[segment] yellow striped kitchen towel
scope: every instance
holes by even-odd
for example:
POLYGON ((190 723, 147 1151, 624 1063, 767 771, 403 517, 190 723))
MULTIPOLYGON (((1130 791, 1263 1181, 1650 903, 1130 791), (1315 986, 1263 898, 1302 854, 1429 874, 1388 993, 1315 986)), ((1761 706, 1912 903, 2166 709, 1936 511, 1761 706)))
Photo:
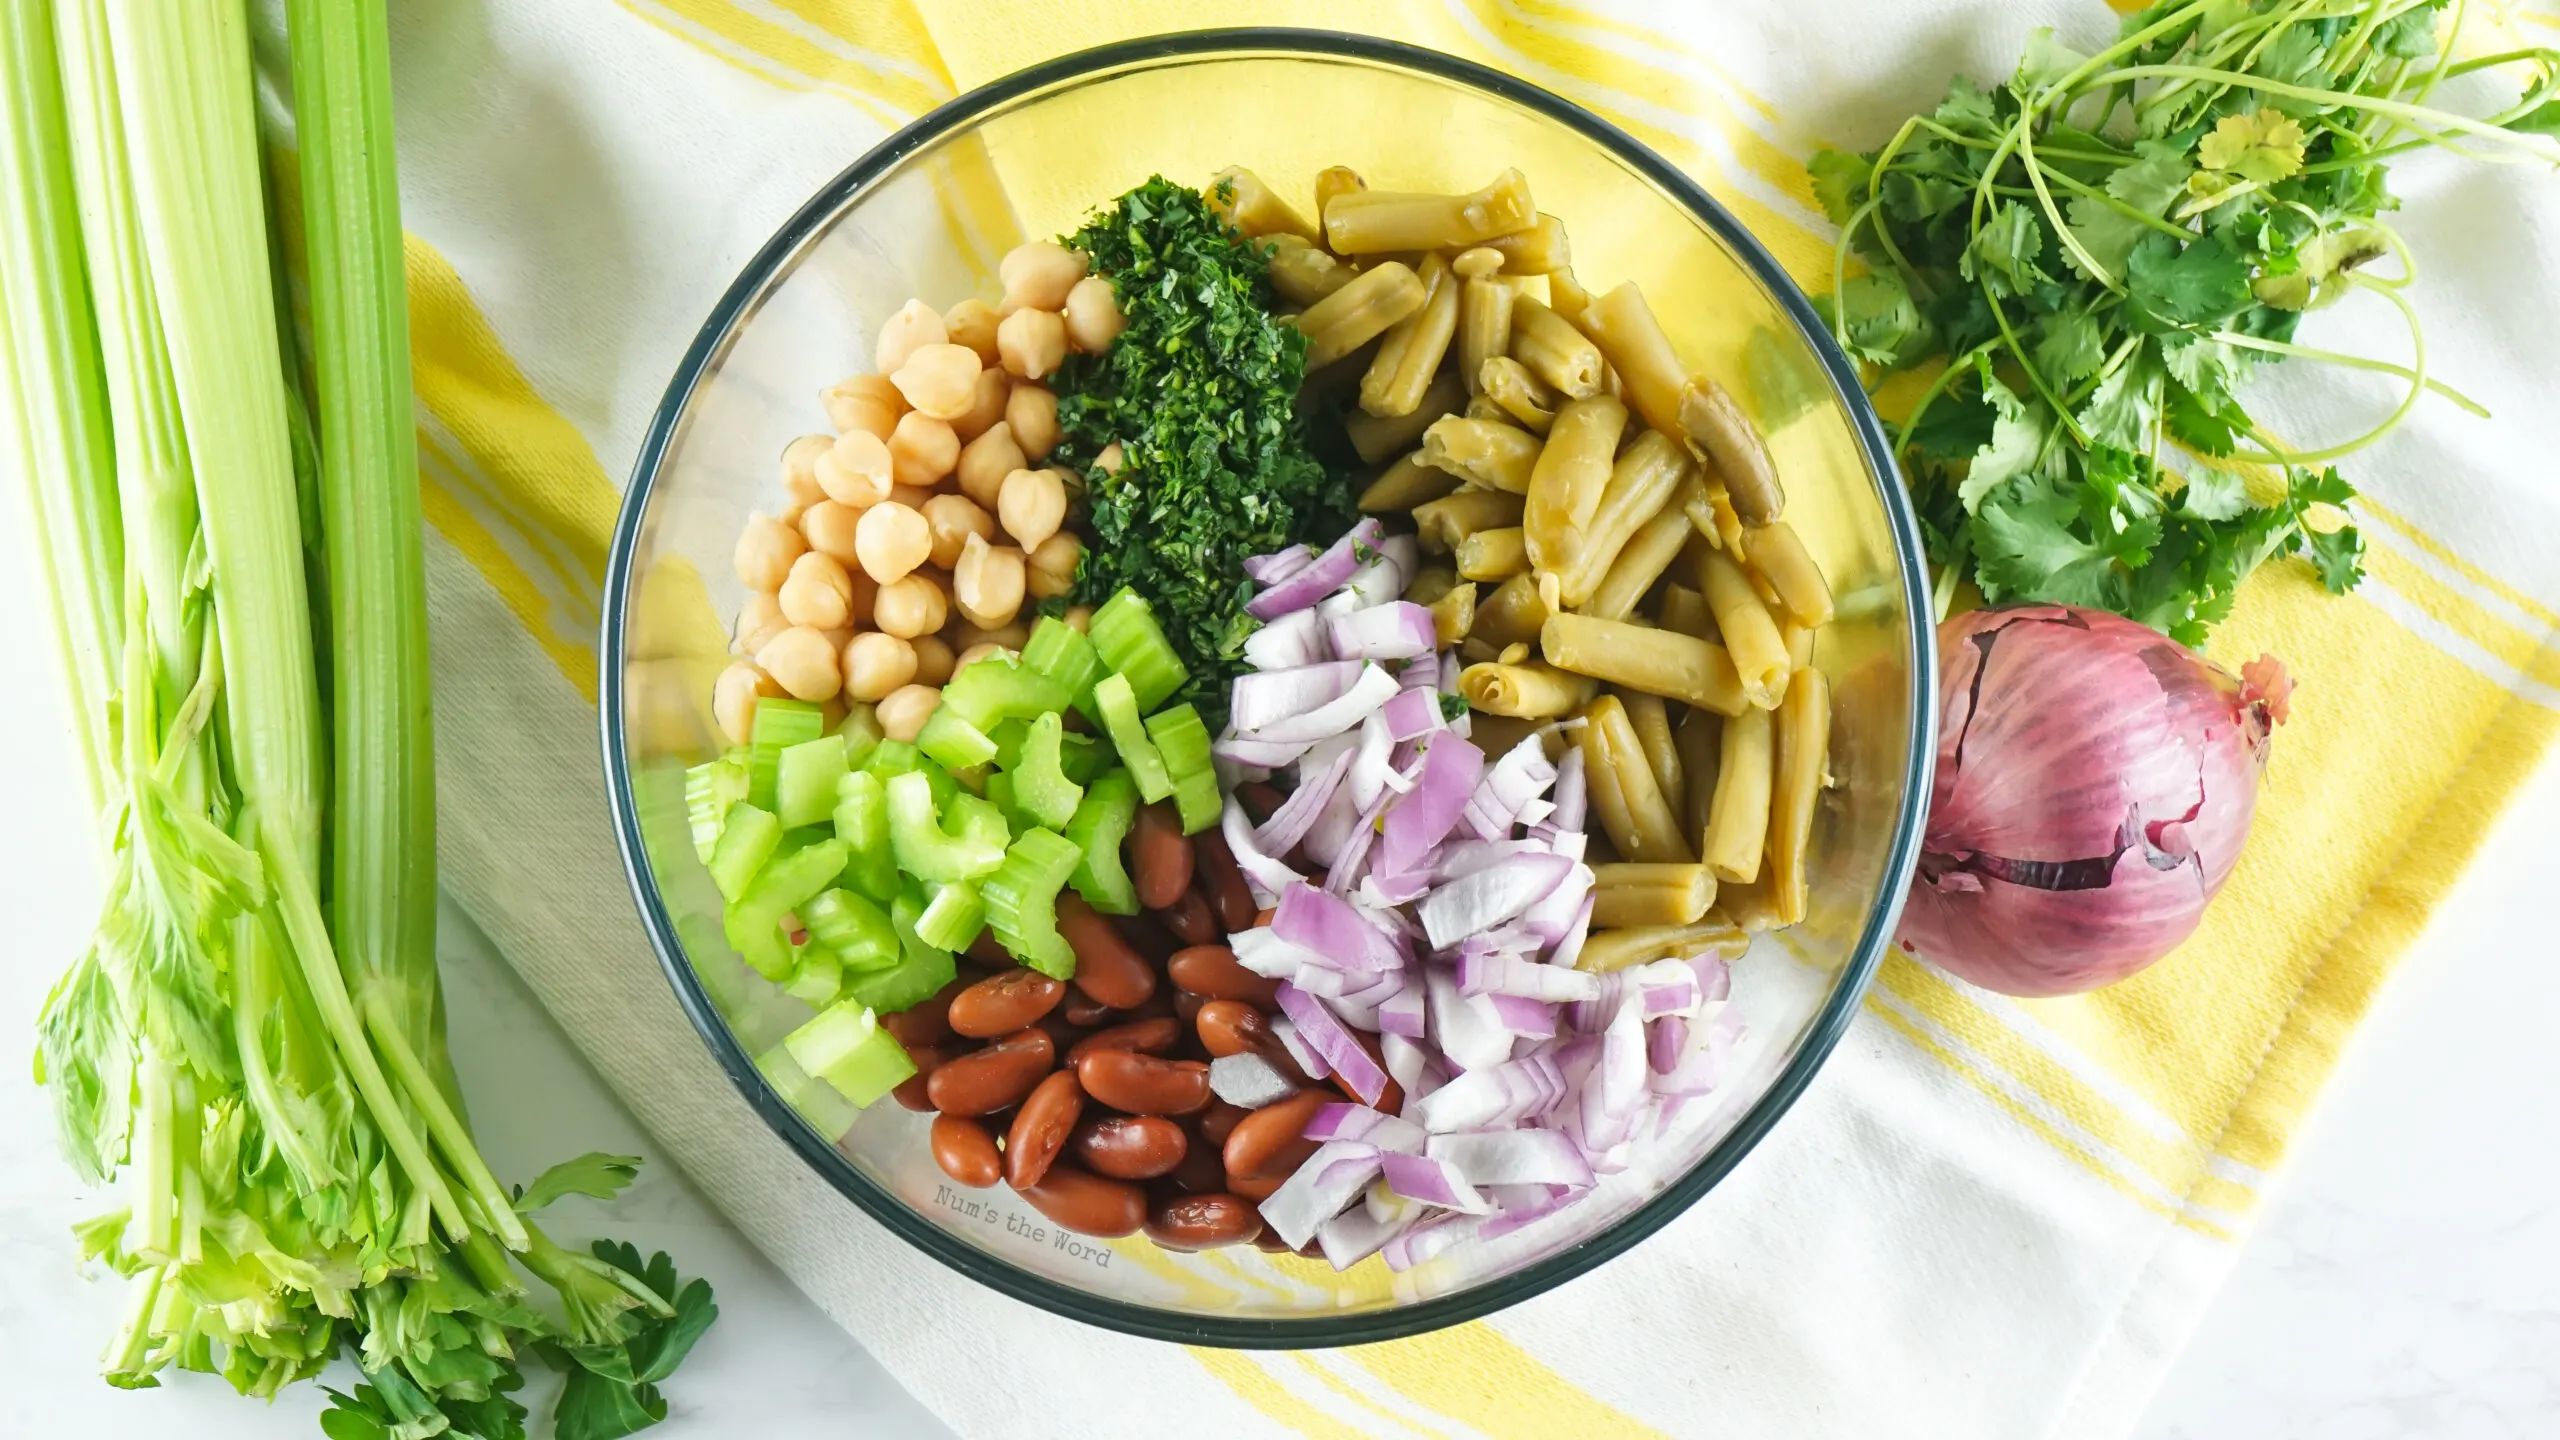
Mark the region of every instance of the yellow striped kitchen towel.
MULTIPOLYGON (((2417 283, 2440 361, 2499 417, 2479 422, 2434 404, 2361 461, 2373 579, 2337 600, 2282 568, 2254 580, 2214 646, 2223 656, 2284 655, 2303 684, 2264 787, 2253 846, 2202 930, 2176 957, 2099 996, 2012 1002, 1895 958, 1819 1083, 1728 1182, 1629 1258, 1489 1321, 1382 1347, 1294 1356, 1185 1350, 1077 1327, 979 1289, 903 1246, 804 1171, 733 1096, 673 1005, 630 909, 611 839, 593 736, 601 557, 621 484, 665 378, 728 279, 785 214, 888 130, 956 93, 1033 60, 1118 37, 1209 24, 1293 23, 1386 34, 1504 69, 1589 106, 1699 176, 1810 286, 1825 282, 1831 245, 1801 163, 1820 141, 1871 144, 1960 70, 2001 75, 2038 23, 2085 42, 2113 25, 2095 2, 1991 5, 1731 0, 553 0, 548 5, 397 5, 395 59, 432 575, 445 880, 669 1154, 819 1303, 963 1436, 2104 1437, 2124 1433, 2230 1263, 2271 1172, 2377 988, 2560 722, 2560 546, 2540 394, 2560 293, 2546 241, 2560 217, 2547 177, 2406 163, 2402 228, 2431 268, 2417 283)), ((2295 434, 2342 434, 2388 395, 2332 370, 2265 381, 2277 419, 2295 434)), ((2344 306, 2316 318, 2321 345, 2395 354, 2398 321, 2344 306)), ((2560 39, 2551 16, 2474 4, 2482 50, 2560 39)))

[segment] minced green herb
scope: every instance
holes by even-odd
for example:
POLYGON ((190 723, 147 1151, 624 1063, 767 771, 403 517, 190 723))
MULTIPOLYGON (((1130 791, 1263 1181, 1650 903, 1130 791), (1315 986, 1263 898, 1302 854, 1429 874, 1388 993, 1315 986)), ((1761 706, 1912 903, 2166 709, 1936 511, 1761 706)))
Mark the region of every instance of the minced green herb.
POLYGON ((1347 474, 1331 472, 1310 452, 1306 426, 1295 407, 1306 367, 1304 334, 1276 316, 1265 249, 1226 226, 1197 191, 1157 177, 1125 194, 1066 240, 1112 281, 1128 326, 1104 356, 1071 356, 1057 378, 1061 460, 1085 474, 1088 540, 1073 597, 1095 603, 1127 584, 1146 597, 1191 674, 1183 693, 1214 726, 1224 719, 1229 679, 1242 668, 1242 642, 1259 625, 1244 610, 1256 589, 1240 568, 1244 560, 1306 539, 1328 544, 1353 518, 1347 474), (1124 464, 1112 475, 1092 462, 1116 441, 1124 464))

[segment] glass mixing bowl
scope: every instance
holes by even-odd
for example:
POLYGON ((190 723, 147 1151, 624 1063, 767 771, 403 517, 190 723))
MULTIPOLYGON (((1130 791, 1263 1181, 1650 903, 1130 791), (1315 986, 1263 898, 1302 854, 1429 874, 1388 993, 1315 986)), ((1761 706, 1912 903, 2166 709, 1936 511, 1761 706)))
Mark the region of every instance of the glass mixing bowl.
POLYGON ((1918 538, 1882 434, 1851 367, 1771 256, 1692 180, 1618 129, 1544 90, 1442 54, 1332 32, 1237 30, 1150 38, 1069 56, 1007 77, 935 110, 852 164, 785 224, 727 291, 674 374, 640 455, 611 552, 603 654, 602 742, 621 844, 641 916, 679 1001, 749 1103, 815 1170, 892 1231, 971 1278, 1059 1314, 1154 1338, 1237 1346, 1328 1346, 1382 1340, 1455 1323, 1535 1295, 1620 1253, 1668 1222, 1733 1168, 1805 1088, 1847 1025, 1895 926, 1930 786, 1935 670, 1918 538), (1373 1259, 1339 1275, 1321 1263, 1249 1250, 1175 1255, 1144 1241, 1068 1237, 1008 1191, 960 1188, 928 1156, 925 1117, 884 1102, 862 1112, 798 1111, 768 1084, 752 1060, 810 1012, 750 972, 722 938, 720 898, 690 845, 680 772, 720 749, 707 702, 742 595, 729 555, 747 513, 780 505, 775 457, 791 437, 825 428, 820 387, 870 368, 871 335, 911 295, 944 307, 970 294, 993 298, 995 260, 1017 240, 1072 231, 1091 209, 1157 173, 1198 185, 1229 164, 1247 165, 1286 196, 1306 197, 1319 167, 1348 163, 1381 189, 1460 192, 1513 165, 1572 232, 1576 272, 1595 289, 1638 281, 1682 355, 1757 409, 1789 497, 1789 518, 1825 567, 1840 601, 1817 658, 1835 685, 1834 777, 1817 822, 1812 914, 1804 926, 1761 938, 1733 970, 1748 1037, 1723 1088, 1583 1203, 1492 1243, 1469 1242, 1401 1275, 1373 1259))

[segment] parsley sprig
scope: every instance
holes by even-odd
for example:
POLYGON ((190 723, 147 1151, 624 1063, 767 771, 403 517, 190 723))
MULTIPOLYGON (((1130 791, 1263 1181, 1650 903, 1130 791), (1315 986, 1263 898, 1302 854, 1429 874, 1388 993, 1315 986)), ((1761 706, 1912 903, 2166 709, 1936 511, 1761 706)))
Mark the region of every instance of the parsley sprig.
POLYGON ((1874 153, 1819 152, 1811 165, 1818 194, 1842 231, 1829 314, 1843 347, 1887 373, 1944 361, 1900 426, 1899 443, 1937 575, 1940 612, 1969 577, 1988 600, 2064 602, 2124 613, 2194 645, 2230 610, 2239 581, 2267 559, 2303 555, 2333 593, 2361 579, 2363 540, 2340 512, 2355 492, 2327 463, 2382 438, 2430 389, 2479 414, 2479 406, 2427 375, 2423 334, 2404 294, 2414 263, 2382 215, 2393 208, 2384 161, 2431 145, 2486 159, 2560 159, 2560 52, 2532 48, 2457 61, 2436 30, 2447 0, 2165 0, 2126 18, 2116 44, 2087 56, 2039 30, 2007 85, 1989 93, 1963 79, 1874 153), (2238 399, 2256 366, 2293 357, 2398 376, 2405 398, 2370 432, 2338 444, 2296 449, 2268 434, 2238 399), (2380 296, 2407 317, 2414 343, 2408 367, 2297 343, 2302 314, 2359 290, 2380 296), (2520 98, 2484 119, 2430 104, 2445 82, 2498 69, 2529 74, 2520 98), (2365 269, 2390 255, 2398 276, 2365 269), (1853 250, 1869 272, 1847 275, 1853 250))

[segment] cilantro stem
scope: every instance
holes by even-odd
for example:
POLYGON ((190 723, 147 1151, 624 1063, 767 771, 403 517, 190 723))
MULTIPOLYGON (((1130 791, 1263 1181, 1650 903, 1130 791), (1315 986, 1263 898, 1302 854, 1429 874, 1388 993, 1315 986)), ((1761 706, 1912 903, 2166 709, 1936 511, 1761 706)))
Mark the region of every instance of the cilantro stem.
POLYGON ((1934 377, 1916 400, 1899 428, 1896 446, 1897 454, 1908 445, 1911 434, 1934 401, 1943 395, 1959 374, 1969 372, 1980 357, 1997 342, 1987 339, 1953 360, 1934 377))
POLYGON ((2367 285, 2350 274, 2347 281, 2381 295, 2400 311, 2408 326, 2412 344, 2412 365, 2407 372, 2412 382, 2398 405, 2371 430, 2353 439, 2312 451, 2288 451, 2251 422, 2247 432, 2269 448, 2263 451, 2234 450, 2227 458, 2235 461, 2294 466, 2304 466, 2330 461, 2362 449, 2382 439, 2402 423, 2426 388, 2426 350, 2423 328, 2410 302, 2395 290, 2367 285))
POLYGON ((2031 126, 2019 132, 2019 154, 2036 197, 2060 241, 2088 276, 2109 291, 2121 293, 2123 285, 2111 269, 2089 252, 2069 226, 2045 182, 2043 164, 2037 160, 2033 146, 2031 126))
POLYGON ((2216 79, 2232 87, 2333 108, 2359 110, 2400 120, 2412 127, 2433 126, 2433 130, 2420 133, 2439 135, 2444 131, 2473 136, 2520 153, 2499 159, 2537 159, 2560 164, 2560 143, 2539 134, 2516 134, 2493 123, 2434 108, 2332 90, 2312 88, 2230 72, 2178 64, 2132 65, 2109 73, 2108 78, 2125 79, 2158 78, 2216 79))
MULTIPOLYGON (((2453 387, 2397 363, 2229 331, 2212 334, 2211 339, 2240 348, 2282 355, 2399 377, 2423 386, 2480 418, 2488 418, 2491 412, 2483 405, 2453 387)), ((2366 280, 2361 283, 2383 289, 2377 282, 2366 280)))

